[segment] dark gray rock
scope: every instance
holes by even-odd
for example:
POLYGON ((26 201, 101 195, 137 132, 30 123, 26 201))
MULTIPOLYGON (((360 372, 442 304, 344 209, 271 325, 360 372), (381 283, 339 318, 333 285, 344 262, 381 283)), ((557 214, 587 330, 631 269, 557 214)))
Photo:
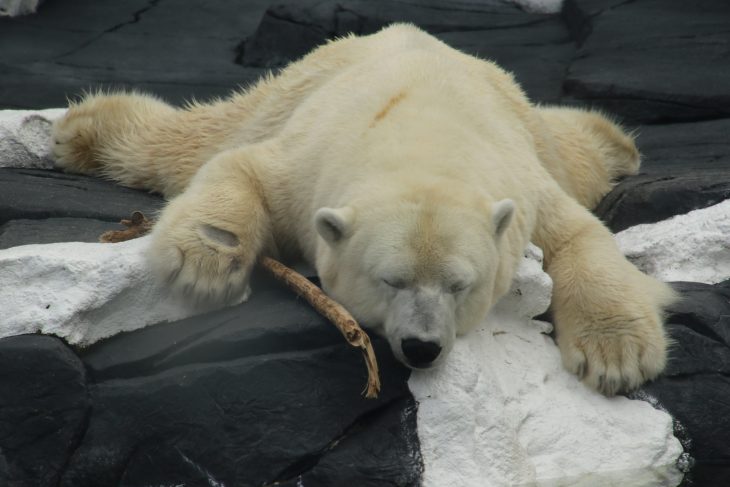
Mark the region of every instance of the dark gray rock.
POLYGON ((569 99, 576 99, 604 108, 629 120, 643 122, 686 121, 730 116, 730 31, 726 28, 730 17, 730 3, 724 0, 700 0, 689 2, 682 0, 636 0, 613 5, 613 2, 588 3, 589 7, 599 11, 598 15, 591 16, 592 10, 583 15, 590 23, 589 31, 573 27, 585 41, 575 61, 571 64, 565 83, 565 89, 569 99))
POLYGON ((273 484, 295 485, 299 478, 310 480, 304 485, 343 485, 346 481, 356 485, 419 485, 421 463, 415 427, 415 405, 406 384, 409 373, 394 359, 385 340, 373 339, 384 385, 378 400, 363 399, 361 393, 367 374, 359 352, 347 346, 335 328, 277 284, 259 276, 250 302, 206 315, 120 335, 80 352, 94 382, 90 388, 93 410, 84 439, 69 462, 60 485, 75 486, 201 484, 216 482, 227 485, 256 486, 273 484))
POLYGON ((694 459, 695 464, 688 477, 688 485, 725 487, 730 477, 730 400, 730 296, 730 280, 714 285, 695 283, 673 283, 674 288, 680 293, 682 300, 669 308, 667 331, 675 343, 671 350, 668 367, 660 378, 644 386, 643 390, 658 401, 677 421, 677 436, 685 439, 685 447, 694 459))
POLYGON ((326 1, 309 0, 275 5, 267 10, 253 36, 246 42, 242 58, 243 66, 276 67, 302 56, 313 48, 331 39, 351 33, 362 35, 371 34, 394 22, 410 22, 432 33, 486 30, 490 28, 511 28, 523 26, 542 20, 542 16, 524 13, 513 4, 498 1, 476 2, 437 1, 403 2, 392 0, 364 0, 326 1))
POLYGON ((43 170, 8 168, 0 168, 0 224, 19 219, 76 218, 84 218, 114 222, 127 218, 136 210, 141 211, 148 216, 153 216, 163 205, 163 198, 145 192, 122 187, 113 183, 86 176, 43 170))
POLYGON ((0 226, 0 250, 20 245, 65 242, 98 242, 101 234, 110 230, 120 230, 125 228, 117 223, 85 218, 47 218, 49 219, 32 220, 22 219, 12 220, 0 226))
POLYGON ((565 26, 558 16, 542 16, 538 19, 521 25, 504 29, 500 28, 461 32, 462 31, 438 33, 437 37, 461 51, 496 62, 502 68, 512 73, 531 99, 536 102, 556 103, 562 96, 562 86, 566 70, 576 51, 576 46, 570 39, 565 26))
POLYGON ((351 33, 370 34, 394 22, 410 22, 437 36, 453 46, 466 52, 495 60, 508 70, 513 71, 531 96, 539 101, 554 101, 558 99, 566 68, 575 51, 565 26, 558 15, 528 14, 509 2, 491 1, 485 2, 427 1, 410 3, 391 0, 310 1, 277 5, 268 9, 255 33, 242 47, 240 61, 244 66, 261 67, 278 67, 298 58, 330 39, 351 33))
POLYGON ((0 339, 0 480, 5 480, 1 485, 15 487, 44 487, 57 485, 69 457, 81 440, 88 419, 90 403, 87 393, 85 370, 79 359, 59 340, 53 337, 29 335, 0 339))
POLYGON ((616 186, 602 201, 594 211, 613 231, 617 232, 636 224, 657 222, 675 215, 710 206, 730 198, 730 119, 714 121, 641 127, 638 131, 637 144, 643 155, 642 167, 639 176, 628 178, 616 186))
POLYGON ((228 94, 231 90, 256 80, 263 72, 259 69, 245 69, 235 63, 236 47, 254 31, 262 14, 274 0, 253 0, 232 4, 226 0, 161 2, 157 0, 133 0, 128 2, 80 0, 72 2, 53 1, 48 3, 34 16, 15 18, 0 18, 0 86, 0 108, 45 108, 66 105, 66 97, 77 95, 84 89, 109 88, 135 88, 155 93, 176 104, 192 98, 205 99, 228 94))

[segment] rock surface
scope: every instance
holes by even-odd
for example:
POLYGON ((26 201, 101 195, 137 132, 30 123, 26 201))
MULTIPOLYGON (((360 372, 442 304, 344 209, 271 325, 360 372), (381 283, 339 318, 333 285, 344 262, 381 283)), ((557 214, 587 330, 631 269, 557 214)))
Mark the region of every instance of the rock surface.
POLYGON ((678 437, 682 439, 688 452, 692 457, 694 465, 686 481, 686 485, 714 487, 725 487, 730 479, 730 445, 727 434, 730 428, 730 322, 730 279, 714 285, 676 282, 674 286, 683 299, 671 307, 667 320, 669 334, 675 342, 667 369, 659 379, 646 385, 642 391, 650 396, 637 396, 646 399, 655 398, 677 421, 675 428, 678 437))
POLYGON ((457 48, 469 53, 497 61, 508 70, 512 71, 534 99, 542 101, 556 101, 560 95, 560 88, 567 64, 575 51, 575 46, 570 41, 566 27, 557 15, 528 14, 508 2, 492 1, 485 2, 429 1, 412 3, 389 0, 308 1, 279 4, 268 9, 253 36, 245 42, 241 49, 241 61, 244 66, 261 67, 279 67, 295 59, 328 40, 353 32, 359 34, 370 34, 394 22, 409 22, 415 24, 457 48))
POLYGON ((637 225, 617 234, 616 239, 623 253, 642 271, 664 281, 693 281, 713 284, 727 279, 730 274, 730 199, 705 209, 697 210, 654 224, 637 225))
POLYGON ((71 455, 81 441, 85 431, 91 404, 88 395, 85 369, 79 358, 58 339, 47 336, 17 336, 0 340, 0 421, 0 478, 5 486, 48 486, 57 485, 71 455))
POLYGON ((261 15, 273 0, 251 0, 234 4, 224 0, 167 2, 156 0, 103 1, 93 0, 80 0, 69 3, 59 1, 47 2, 35 15, 18 18, 0 18, 0 57, 2 64, 0 108, 40 108, 65 106, 67 96, 78 96, 84 89, 113 88, 136 88, 157 93, 173 102, 180 103, 193 97, 201 99, 224 95, 240 85, 246 85, 264 73, 261 69, 243 68, 235 63, 236 47, 255 30, 261 15))
POLYGON ((14 167, 38 168, 51 169, 53 165, 50 155, 49 133, 52 121, 64 113, 66 109, 48 109, 36 111, 0 110, 0 153, 3 157, 0 161, 0 167, 4 167, 12 161, 14 167))
POLYGON ((140 191, 121 187, 109 182, 86 176, 68 174, 52 171, 30 169, 0 168, 0 224, 17 219, 39 219, 64 217, 77 218, 89 218, 97 220, 116 222, 129 217, 132 211, 137 210, 149 215, 154 214, 163 205, 162 198, 140 191))
POLYGON ((43 0, 0 0, 0 16, 7 16, 12 17, 26 15, 34 13, 43 0))
MULTIPOLYGON (((589 26, 572 24, 570 31, 588 33, 576 59, 571 63, 565 82, 566 94, 571 98, 587 101, 635 122, 689 121, 730 116, 730 71, 726 68, 730 63, 730 33, 727 28, 727 20, 730 16, 730 4, 724 0, 699 0, 691 2, 680 0, 642 0, 622 2, 586 2, 587 10, 568 19, 575 23, 587 22, 589 26)), ((573 5, 579 10, 583 9, 583 2, 576 1, 573 5)))
POLYGON ((614 232, 642 223, 653 223, 675 215, 710 206, 730 198, 730 140, 727 135, 730 131, 730 119, 713 121, 639 127, 637 131, 637 144, 642 154, 642 165, 638 176, 629 178, 617 185, 602 201, 594 211, 614 232))
POLYGON ((166 295, 165 289, 158 287, 143 256, 150 237, 144 237, 133 241, 116 244, 86 243, 63 243, 47 245, 28 245, 0 251, 0 309, 4 310, 0 337, 40 332, 64 338, 70 344, 87 345, 123 331, 128 331, 159 322, 184 318, 195 313, 192 305, 166 295))

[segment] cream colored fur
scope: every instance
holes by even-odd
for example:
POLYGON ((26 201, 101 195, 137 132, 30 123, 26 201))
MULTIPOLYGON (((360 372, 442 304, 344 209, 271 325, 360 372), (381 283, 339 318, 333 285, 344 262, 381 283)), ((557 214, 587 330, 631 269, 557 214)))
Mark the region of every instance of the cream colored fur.
POLYGON ((660 373, 665 364, 667 345, 661 319, 662 309, 674 296, 667 286, 642 274, 624 259, 609 232, 589 211, 620 176, 636 173, 640 159, 631 138, 601 114, 570 109, 534 107, 510 76, 492 63, 460 53, 414 27, 397 24, 371 36, 345 38, 329 43, 249 90, 222 101, 178 109, 142 94, 89 94, 54 125, 55 154, 60 168, 106 176, 126 185, 159 191, 171 199, 154 230, 150 264, 173 287, 197 298, 227 303, 245 296, 250 269, 261 254, 304 258, 315 265, 325 289, 364 322, 383 332, 402 361, 401 340, 414 338, 439 344, 442 349, 436 364, 449 352, 455 334, 468 332, 509 288, 517 264, 530 239, 545 250, 546 269, 555 282, 553 305, 559 343, 565 366, 608 395, 637 386, 660 373))

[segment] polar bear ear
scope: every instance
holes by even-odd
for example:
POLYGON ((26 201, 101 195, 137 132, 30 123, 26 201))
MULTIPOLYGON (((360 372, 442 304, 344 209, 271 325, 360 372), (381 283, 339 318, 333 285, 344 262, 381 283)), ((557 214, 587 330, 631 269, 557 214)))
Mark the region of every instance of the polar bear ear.
POLYGON ((495 231, 495 236, 500 237, 509 225, 512 219, 514 213, 515 207, 513 200, 509 199, 504 199, 497 202, 492 205, 492 219, 495 231))
POLYGON ((319 234, 328 244, 332 245, 349 236, 354 218, 354 211, 350 206, 337 209, 327 208, 322 208, 317 211, 314 218, 315 226, 319 234))

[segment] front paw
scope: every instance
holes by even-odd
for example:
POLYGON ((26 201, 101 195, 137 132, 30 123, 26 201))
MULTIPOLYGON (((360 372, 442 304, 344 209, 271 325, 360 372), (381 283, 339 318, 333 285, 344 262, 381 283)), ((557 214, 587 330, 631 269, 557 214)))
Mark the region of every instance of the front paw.
POLYGON ((629 391, 658 376, 665 367, 667 354, 667 340, 664 333, 660 316, 657 312, 645 311, 638 309, 616 309, 613 313, 600 315, 586 314, 580 318, 572 317, 579 322, 558 324, 558 341, 564 366, 577 375, 588 385, 606 395, 610 396, 622 391, 629 391))
POLYGON ((189 217, 178 219, 162 218, 154 228, 149 254, 149 258, 153 271, 160 281, 168 284, 174 292, 200 305, 218 306, 228 304, 235 304, 246 300, 250 291, 248 284, 251 269, 257 256, 247 248, 244 241, 231 231, 189 217))

